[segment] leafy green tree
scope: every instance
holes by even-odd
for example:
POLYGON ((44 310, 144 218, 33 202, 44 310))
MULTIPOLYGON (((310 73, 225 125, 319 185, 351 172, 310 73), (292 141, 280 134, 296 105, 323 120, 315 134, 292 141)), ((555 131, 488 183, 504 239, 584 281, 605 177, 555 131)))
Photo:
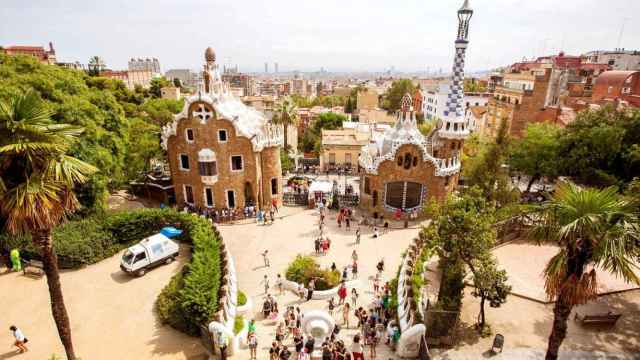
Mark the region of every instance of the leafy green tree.
POLYGON ((508 277, 505 270, 498 269, 496 260, 488 254, 473 262, 471 270, 473 274, 474 289, 472 293, 473 296, 480 298, 480 311, 478 317, 478 324, 480 329, 484 328, 486 324, 485 313, 485 302, 489 302, 490 307, 496 308, 505 303, 508 295, 511 290, 511 286, 507 284, 508 277))
POLYGON ((88 66, 88 74, 91 76, 99 76, 101 72, 105 70, 106 69, 106 65, 103 59, 98 56, 93 56, 89 59, 88 66))
POLYGON ((280 149, 280 154, 282 173, 283 175, 294 170, 295 165, 294 161, 288 154, 284 149, 280 149))
POLYGON ((413 94, 416 89, 411 80, 407 79, 401 79, 393 82, 391 86, 384 95, 382 103, 382 108, 386 110, 390 113, 400 110, 401 98, 406 94, 413 94))
POLYGON ((304 134, 300 143, 301 148, 303 152, 320 152, 321 146, 321 133, 322 129, 331 130, 343 128, 342 127, 343 122, 347 120, 346 116, 330 112, 319 114, 317 119, 314 120, 304 134))
POLYGON ((506 301, 506 296, 510 289, 506 283, 506 273, 498 271, 491 250, 495 244, 496 234, 493 224, 495 223, 495 210, 491 204, 487 202, 480 189, 473 187, 456 199, 450 198, 441 205, 431 204, 427 210, 433 219, 432 223, 423 230, 423 236, 431 241, 431 244, 441 259, 441 267, 448 269, 442 273, 441 285, 438 302, 447 310, 458 311, 461 303, 462 293, 464 286, 462 282, 465 276, 465 266, 469 268, 473 276, 477 296, 481 298, 479 318, 479 324, 482 329, 485 324, 484 306, 487 299, 491 306, 499 306, 506 301))
POLYGON ((128 166, 126 168, 127 178, 132 179, 140 178, 141 175, 151 170, 151 160, 163 158, 164 153, 159 145, 160 137, 160 127, 152 123, 143 120, 139 118, 132 118, 130 122, 130 128, 129 132, 130 140, 129 148, 127 153, 126 162, 128 166))
POLYGON ((346 103, 345 102, 344 112, 349 114, 353 113, 353 112, 355 108, 354 104, 352 102, 351 97, 348 97, 346 103))
POLYGON ((490 200, 497 202, 500 207, 517 200, 518 196, 517 191, 511 188, 509 174, 503 166, 506 162, 509 149, 510 141, 507 130, 506 120, 502 120, 495 141, 482 147, 478 155, 466 160, 466 166, 463 170, 464 174, 468 179, 470 185, 479 187, 485 197, 490 200))
POLYGON ((157 98, 161 98, 162 94, 161 95, 161 90, 163 87, 167 87, 172 86, 172 83, 168 80, 163 77, 156 77, 151 80, 149 86, 149 92, 152 97, 157 98))
POLYGON ((98 169, 68 154, 72 144, 82 132, 82 128, 52 121, 53 112, 41 101, 36 93, 30 91, 23 95, 16 95, 0 103, 0 212, 6 220, 5 227, 11 233, 30 233, 34 244, 39 248, 47 280, 53 317, 68 358, 72 360, 76 359, 68 316, 60 282, 57 258, 51 235, 52 229, 77 208, 78 203, 73 190, 76 185, 87 181, 87 177, 98 169))
POLYGON ((180 79, 179 78, 175 78, 174 77, 173 82, 174 87, 181 88, 182 88, 182 84, 180 79))
POLYGON ((272 120, 273 124, 278 124, 283 126, 284 134, 284 148, 287 152, 289 150, 288 139, 288 126, 296 126, 299 120, 298 110, 294 102, 290 99, 285 99, 277 105, 272 120))
POLYGON ((469 78, 464 80, 464 92, 486 92, 486 87, 481 84, 478 80, 471 78, 469 78))
POLYGON ((527 187, 527 191, 530 191, 531 186, 537 181, 543 177, 554 178, 559 175, 560 171, 560 154, 559 154, 561 129, 554 124, 544 123, 530 124, 526 129, 523 138, 514 142, 510 150, 510 154, 508 162, 512 169, 523 173, 529 176, 530 180, 527 187))
POLYGON ((561 138, 559 151, 562 155, 562 161, 563 175, 576 177, 579 182, 589 185, 601 186, 618 185, 630 181, 640 173, 640 109, 633 109, 618 111, 610 106, 597 110, 586 110, 578 113, 576 120, 568 125, 561 138))
POLYGON ((601 190, 588 188, 583 189, 571 183, 565 183, 558 186, 551 200, 541 206, 535 217, 540 220, 533 229, 532 235, 541 242, 553 243, 559 246, 559 251, 548 263, 544 270, 545 282, 545 290, 549 299, 555 302, 553 327, 549 338, 546 359, 551 360, 558 358, 559 349, 566 336, 568 318, 574 306, 583 304, 597 297, 597 269, 605 270, 629 282, 640 284, 640 280, 633 270, 638 268, 634 263, 640 255, 640 248, 637 244, 640 239, 640 225, 634 204, 618 195, 618 188, 612 187, 601 190))

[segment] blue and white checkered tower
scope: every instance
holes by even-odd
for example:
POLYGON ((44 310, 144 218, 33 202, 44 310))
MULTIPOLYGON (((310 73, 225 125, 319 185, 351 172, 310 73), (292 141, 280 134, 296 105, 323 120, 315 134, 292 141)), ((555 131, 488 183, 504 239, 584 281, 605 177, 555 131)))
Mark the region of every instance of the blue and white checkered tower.
POLYGON ((450 92, 445 106, 443 123, 439 133, 440 138, 461 140, 466 138, 469 134, 469 130, 464 121, 465 111, 463 107, 464 89, 464 72, 465 56, 468 43, 468 37, 469 25, 473 12, 469 5, 469 0, 465 0, 463 6, 459 9, 458 14, 459 25, 457 38, 455 42, 455 54, 450 87, 450 92))

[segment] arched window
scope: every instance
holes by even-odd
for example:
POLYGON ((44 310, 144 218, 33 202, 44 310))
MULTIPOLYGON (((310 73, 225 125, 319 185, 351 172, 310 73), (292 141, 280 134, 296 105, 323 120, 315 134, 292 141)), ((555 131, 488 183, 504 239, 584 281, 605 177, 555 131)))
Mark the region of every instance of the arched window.
POLYGON ((411 166, 412 161, 412 157, 410 153, 406 153, 404 159, 404 167, 405 169, 409 169, 411 166))
POLYGON ((413 158, 413 167, 417 167, 418 163, 418 158, 419 157, 415 156, 413 158))
POLYGON ((372 196, 372 207, 376 207, 378 202, 378 194, 377 190, 374 190, 372 196))

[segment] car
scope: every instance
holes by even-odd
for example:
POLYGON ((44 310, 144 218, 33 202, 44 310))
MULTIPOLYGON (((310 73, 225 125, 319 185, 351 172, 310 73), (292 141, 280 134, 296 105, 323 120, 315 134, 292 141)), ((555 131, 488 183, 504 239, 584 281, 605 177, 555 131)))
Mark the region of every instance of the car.
POLYGON ((128 248, 124 253, 121 259, 120 267, 125 273, 143 276, 151 268, 164 264, 170 264, 179 254, 179 245, 162 233, 158 233, 144 239, 139 243, 128 248))

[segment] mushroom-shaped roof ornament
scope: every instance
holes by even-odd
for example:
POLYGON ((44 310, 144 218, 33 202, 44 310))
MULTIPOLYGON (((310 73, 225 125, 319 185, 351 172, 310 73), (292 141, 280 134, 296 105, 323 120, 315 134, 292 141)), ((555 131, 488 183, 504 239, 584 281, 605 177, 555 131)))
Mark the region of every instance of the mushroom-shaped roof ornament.
POLYGON ((215 53, 211 47, 207 47, 207 48, 205 51, 205 58, 206 62, 215 62, 216 58, 216 57, 215 53))

